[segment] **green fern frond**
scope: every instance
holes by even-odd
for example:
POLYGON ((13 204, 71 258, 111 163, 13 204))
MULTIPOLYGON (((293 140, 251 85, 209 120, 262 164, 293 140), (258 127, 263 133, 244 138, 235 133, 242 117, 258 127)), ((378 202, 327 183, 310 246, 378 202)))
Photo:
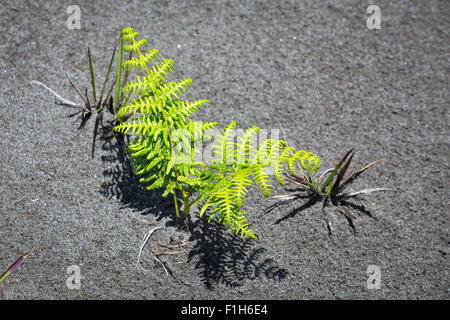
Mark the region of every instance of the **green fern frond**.
POLYGON ((164 82, 168 77, 167 73, 172 71, 172 66, 173 68, 174 63, 172 60, 168 59, 163 59, 163 61, 158 65, 154 65, 149 71, 149 78, 151 78, 154 83, 160 84, 164 82))
POLYGON ((246 213, 240 211, 241 206, 238 195, 236 191, 235 184, 232 179, 225 178, 219 182, 220 188, 216 188, 214 192, 211 192, 208 199, 199 212, 201 218, 209 207, 214 207, 207 220, 210 221, 218 214, 218 222, 226 225, 229 229, 233 230, 237 233, 241 233, 242 237, 248 237, 256 239, 253 231, 248 229, 248 224, 244 223, 247 221, 244 214, 246 213))
POLYGON ((127 28, 122 29, 121 34, 122 37, 125 41, 130 42, 134 42, 135 40, 135 38, 138 34, 134 29, 130 27, 125 27, 127 28))
POLYGON ((320 166, 320 159, 312 153, 303 150, 299 150, 295 152, 290 156, 286 160, 288 167, 288 171, 292 174, 296 175, 298 174, 295 168, 295 164, 298 163, 300 164, 302 169, 308 172, 312 173, 316 173, 320 166))
POLYGON ((202 122, 202 128, 203 132, 206 132, 212 129, 216 126, 217 126, 217 122, 202 122))
POLYGON ((260 166, 255 166, 253 170, 254 180, 257 185, 259 185, 259 187, 262 193, 263 193, 265 197, 269 197, 270 195, 270 191, 272 186, 269 182, 270 178, 266 171, 267 169, 266 167, 260 166))
POLYGON ((236 200, 239 205, 241 205, 242 201, 245 197, 248 191, 247 187, 251 185, 254 182, 250 179, 252 172, 252 168, 247 168, 239 171, 239 174, 232 177, 231 182, 231 187, 233 192, 236 196, 236 200))
POLYGON ((185 92, 186 88, 190 86, 192 84, 192 80, 190 79, 184 79, 177 82, 171 82, 164 85, 157 89, 155 93, 154 92, 155 97, 159 98, 160 101, 164 106, 168 100, 170 102, 174 101, 174 97, 178 100, 180 99, 179 96, 182 92, 185 92))
MULTIPOLYGON (((166 77, 168 77, 167 72, 172 71, 173 61, 168 59, 164 59, 159 65, 153 66, 149 71, 148 75, 144 75, 142 78, 142 81, 138 74, 136 77, 136 81, 131 81, 126 84, 123 88, 123 93, 126 94, 132 93, 138 95, 145 95, 154 93, 164 82, 166 77)), ((136 62, 144 61, 144 65, 136 65, 141 67, 141 69, 146 67, 145 59, 133 60, 136 62)), ((123 63, 127 66, 135 62, 129 60, 123 63)))
POLYGON ((228 164, 232 164, 236 161, 235 156, 234 130, 238 124, 236 122, 232 122, 227 126, 223 129, 222 134, 217 136, 215 140, 215 144, 213 146, 213 153, 218 157, 212 161, 213 163, 226 165, 228 164))
POLYGON ((127 52, 133 52, 131 53, 136 54, 140 51, 138 50, 147 43, 147 41, 146 39, 142 39, 140 40, 135 40, 124 46, 124 51, 127 52))
POLYGON ((283 185, 285 184, 284 177, 283 179, 283 174, 285 170, 285 164, 292 156, 292 155, 296 153, 295 149, 292 147, 285 147, 280 153, 279 157, 279 161, 276 161, 272 163, 274 176, 278 184, 283 185))
POLYGON ((150 63, 150 61, 154 62, 157 57, 159 53, 157 49, 149 49, 147 53, 139 55, 139 57, 133 57, 129 60, 125 61, 123 64, 124 69, 128 71, 130 71, 136 69, 140 67, 141 68, 141 72, 144 72, 145 68, 146 65, 150 63))
POLYGON ((121 108, 118 113, 118 118, 122 117, 127 114, 131 114, 134 115, 138 112, 144 114, 152 115, 152 114, 156 115, 162 111, 162 107, 160 103, 154 98, 149 96, 140 96, 138 100, 134 99, 131 103, 121 108))
POLYGON ((208 132, 216 126, 218 122, 193 122, 190 116, 208 100, 185 101, 180 97, 192 83, 192 79, 184 79, 177 82, 166 82, 174 64, 172 60, 164 59, 159 63, 154 64, 159 52, 153 48, 144 54, 140 51, 146 43, 146 39, 136 40, 138 33, 131 28, 125 28, 122 32, 123 41, 127 43, 125 50, 135 55, 123 63, 123 69, 139 73, 122 88, 122 95, 130 97, 118 112, 119 123, 114 127, 114 131, 135 136, 128 147, 128 151, 133 160, 132 165, 136 174, 141 176, 140 181, 147 184, 149 190, 157 188, 165 189, 162 196, 175 195, 176 190, 182 190, 185 214, 188 214, 190 206, 202 204, 199 214, 201 218, 208 211, 210 220, 215 219, 243 237, 256 238, 241 207, 251 185, 256 184, 265 197, 269 196, 272 188, 269 172, 273 170, 274 179, 280 184, 284 183, 283 173, 286 167, 289 172, 295 172, 296 166, 314 174, 320 166, 320 161, 314 154, 301 150, 297 151, 282 140, 266 139, 258 142, 259 127, 253 127, 243 130, 236 129, 237 125, 234 121, 224 128, 211 145, 213 153, 216 157, 211 163, 205 163, 203 158, 197 159, 197 155, 202 156, 202 146, 206 139, 210 139, 208 132))

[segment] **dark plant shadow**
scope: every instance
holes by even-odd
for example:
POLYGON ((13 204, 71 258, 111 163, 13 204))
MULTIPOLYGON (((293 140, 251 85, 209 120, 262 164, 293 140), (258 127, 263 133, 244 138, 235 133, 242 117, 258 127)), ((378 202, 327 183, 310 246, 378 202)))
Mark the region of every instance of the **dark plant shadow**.
POLYGON ((159 221, 165 217, 173 218, 174 207, 172 199, 162 197, 162 190, 154 190, 150 191, 146 189, 146 185, 140 182, 138 177, 134 174, 132 167, 132 160, 126 151, 126 141, 127 137, 119 133, 113 134, 112 131, 113 125, 108 123, 99 127, 99 141, 106 154, 101 156, 102 162, 108 164, 108 168, 103 171, 103 175, 106 180, 100 185, 100 193, 109 199, 115 198, 121 202, 123 206, 138 211, 143 216, 151 214, 159 221))
POLYGON ((257 242, 247 239, 243 239, 233 233, 224 226, 214 222, 207 223, 207 219, 197 219, 192 227, 190 240, 195 241, 195 245, 188 257, 188 262, 194 259, 198 259, 195 267, 201 269, 202 279, 208 289, 213 290, 216 284, 223 283, 231 287, 236 287, 241 286, 246 279, 255 280, 261 276, 278 281, 284 279, 289 272, 277 264, 273 259, 262 257, 266 249, 257 246, 257 242))
MULTIPOLYGON (((83 129, 88 121, 91 117, 92 116, 92 112, 83 113, 80 109, 79 111, 78 111, 67 116, 68 118, 72 118, 78 115, 80 116, 75 120, 81 120, 78 129, 79 130, 83 129)), ((67 107, 72 107, 64 103, 60 103, 56 101, 55 103, 58 105, 66 106, 67 107)), ((94 131, 94 138, 96 134, 96 131, 94 131)))
POLYGON ((376 218, 364 205, 357 204, 353 202, 351 202, 347 200, 342 200, 344 201, 340 201, 340 205, 348 207, 353 209, 360 213, 364 214, 369 217, 374 219, 377 220, 377 216, 376 218))
MULTIPOLYGON (((319 202, 321 202, 321 197, 312 196, 306 197, 302 196, 302 197, 286 200, 279 201, 269 207, 265 212, 269 212, 281 206, 290 204, 290 203, 304 199, 308 199, 306 203, 305 203, 299 207, 295 208, 288 214, 277 220, 274 224, 278 224, 288 219, 293 217, 302 211, 307 209, 315 205, 319 202)), ((346 200, 342 200, 337 203, 331 206, 337 208, 339 213, 343 215, 347 221, 354 234, 356 234, 356 227, 355 223, 350 217, 348 209, 352 209, 358 213, 364 214, 374 219, 377 219, 370 211, 366 209, 364 205, 360 205, 350 201, 346 200), (345 211, 339 210, 340 207, 345 211)))
POLYGON ((347 200, 343 200, 339 202, 339 207, 340 207, 344 210, 338 210, 346 219, 348 223, 354 234, 355 236, 357 232, 356 224, 355 226, 355 221, 348 215, 351 214, 348 209, 352 209, 352 211, 360 214, 364 214, 369 217, 374 219, 377 220, 377 219, 371 212, 366 209, 364 205, 359 205, 355 203, 351 202, 347 200))
MULTIPOLYGON (((302 211, 307 209, 315 205, 320 199, 316 197, 310 197, 312 198, 308 198, 308 201, 299 207, 294 209, 288 214, 278 219, 274 224, 278 224, 288 219, 293 217, 302 211)), ((297 201, 300 199, 294 199, 291 201, 290 199, 288 203, 277 203, 271 206, 270 208, 277 206, 277 207, 281 205, 290 203, 297 200, 297 201)))

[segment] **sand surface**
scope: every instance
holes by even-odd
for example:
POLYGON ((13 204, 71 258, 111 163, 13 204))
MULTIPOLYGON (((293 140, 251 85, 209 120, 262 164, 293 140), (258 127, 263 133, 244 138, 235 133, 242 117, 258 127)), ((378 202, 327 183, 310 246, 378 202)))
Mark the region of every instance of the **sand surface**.
MULTIPOLYGON (((1 1, 0 17, 0 272, 39 241, 39 247, 18 271, 3 282, 7 299, 412 299, 449 298, 448 258, 449 244, 449 122, 448 118, 449 96, 450 8, 449 1, 377 1, 382 13, 381 30, 369 30, 366 25, 368 3, 363 1, 145 1, 77 1, 82 13, 80 30, 69 30, 66 25, 68 1, 1 1), (94 59, 97 82, 102 82, 120 26, 133 26, 164 57, 176 61, 171 79, 192 78, 193 84, 184 97, 188 99, 208 99, 212 102, 196 113, 195 120, 218 121, 221 128, 235 120, 243 129, 253 125, 266 129, 282 129, 291 145, 313 152, 323 159, 323 169, 333 166, 350 147, 356 150, 351 172, 378 158, 387 159, 368 171, 352 189, 371 187, 394 187, 402 192, 373 194, 355 202, 361 209, 355 234, 343 214, 333 207, 328 212, 335 231, 330 240, 319 206, 305 207, 301 200, 266 212, 275 201, 264 199, 256 189, 251 191, 244 207, 259 241, 244 241, 214 223, 199 220, 193 209, 191 231, 175 228, 172 199, 160 198, 160 192, 148 192, 137 182, 117 145, 97 140, 94 160, 91 155, 94 120, 78 131, 79 121, 70 108, 56 104, 53 96, 31 81, 41 81, 68 99, 81 102, 63 74, 67 72, 82 89, 90 85, 85 49, 90 46, 94 59), (158 243, 174 243, 182 238, 188 241, 186 253, 160 257, 173 274, 169 277, 151 254, 158 243), (82 278, 80 291, 66 287, 68 266, 79 265, 82 278), (367 288, 369 265, 378 266, 382 282, 379 289, 367 288), (143 237, 156 225, 165 229, 156 231, 144 249, 139 267, 135 264, 143 237)), ((275 187, 274 194, 287 193, 282 187, 275 187)))

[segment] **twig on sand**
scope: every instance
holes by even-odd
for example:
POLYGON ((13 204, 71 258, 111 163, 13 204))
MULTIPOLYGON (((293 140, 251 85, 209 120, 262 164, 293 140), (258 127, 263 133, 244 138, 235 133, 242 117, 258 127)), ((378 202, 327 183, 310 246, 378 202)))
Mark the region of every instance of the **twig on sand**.
MULTIPOLYGON (((133 218, 141 222, 142 223, 149 225, 154 225, 155 223, 149 220, 143 219, 133 216, 132 218, 133 218)), ((114 165, 112 166, 111 167, 111 168, 115 166, 114 165)))
MULTIPOLYGON (((163 229, 163 227, 156 227, 152 229, 151 229, 147 235, 145 236, 142 244, 140 248, 137 261, 137 265, 141 264, 140 263, 140 259, 143 249, 151 236, 154 232, 158 230, 163 229)), ((163 266, 164 270, 168 276, 170 275, 164 263, 159 259, 157 255, 153 255, 152 253, 153 258, 163 266)))
POLYGON ((152 229, 151 229, 148 234, 144 237, 143 242, 140 248, 137 261, 137 265, 139 265, 140 261, 140 259, 143 249, 151 236, 154 232, 158 230, 163 229, 163 227, 156 227, 152 229))
MULTIPOLYGON (((77 92, 85 104, 88 109, 90 109, 90 104, 87 97, 87 93, 85 98, 83 95, 76 85, 73 82, 67 73, 67 71, 65 74, 67 78, 72 86, 77 92)), ((87 89, 86 90, 87 92, 87 89)))
POLYGON ((158 257, 164 255, 174 255, 179 256, 184 253, 193 250, 191 249, 189 241, 185 240, 181 241, 180 242, 180 243, 176 245, 172 245, 164 244, 157 242, 157 246, 155 252, 155 256, 158 257), (170 250, 167 251, 159 251, 159 246, 160 246, 170 250), (184 247, 186 248, 181 248, 184 247))
POLYGON ((67 105, 71 107, 81 107, 81 105, 79 105, 69 100, 62 97, 58 94, 43 83, 39 81, 36 80, 32 80, 32 82, 37 84, 43 87, 58 98, 62 103, 67 105))
POLYGON ((154 259, 160 263, 163 267, 165 271, 167 276, 171 276, 170 275, 165 265, 158 257, 159 256, 154 256, 154 259))

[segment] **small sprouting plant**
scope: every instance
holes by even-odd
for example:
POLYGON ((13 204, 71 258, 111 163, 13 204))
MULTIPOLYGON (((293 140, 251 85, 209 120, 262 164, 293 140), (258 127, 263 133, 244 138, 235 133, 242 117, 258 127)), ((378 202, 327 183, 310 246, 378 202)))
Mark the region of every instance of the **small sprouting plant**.
POLYGON ((36 248, 36 246, 34 246, 29 252, 23 255, 16 260, 0 277, 0 300, 3 299, 3 289, 1 285, 1 284, 8 276, 14 272, 23 264, 24 260, 30 256, 36 248))
POLYGON ((120 47, 125 43, 124 50, 130 54, 128 59, 122 65, 126 72, 137 71, 135 79, 125 84, 121 92, 116 92, 116 97, 121 94, 127 98, 117 113, 118 124, 112 130, 117 133, 134 135, 134 140, 129 144, 128 151, 134 160, 133 165, 136 174, 141 175, 140 181, 149 184, 148 189, 162 188, 164 197, 172 193, 174 201, 176 216, 180 217, 177 199, 177 190, 182 194, 184 215, 189 215, 191 207, 202 204, 199 214, 201 218, 210 208, 209 221, 218 215, 218 221, 242 236, 256 238, 248 223, 241 206, 251 184, 257 184, 264 196, 269 197, 271 188, 269 170, 272 170, 275 181, 284 185, 284 165, 288 165, 288 170, 293 174, 294 163, 308 172, 316 172, 320 164, 319 159, 311 153, 301 150, 297 151, 284 141, 270 138, 258 141, 259 127, 253 127, 236 134, 236 123, 231 123, 216 134, 212 145, 212 159, 205 159, 202 149, 203 144, 213 137, 209 134, 216 126, 217 122, 195 122, 191 120, 190 115, 208 100, 184 101, 179 97, 192 83, 191 79, 184 79, 177 82, 167 82, 167 73, 171 71, 173 60, 164 59, 158 64, 150 65, 157 60, 158 52, 155 48, 143 52, 142 47, 148 42, 144 39, 136 40, 138 33, 132 28, 122 29, 120 47))
MULTIPOLYGON (((42 82, 34 80, 33 82, 43 87, 60 100, 60 104, 73 108, 78 109, 78 111, 70 116, 71 117, 80 114, 81 123, 79 129, 83 128, 92 116, 94 112, 96 113, 92 149, 92 157, 94 157, 95 142, 100 124, 103 128, 104 111, 107 110, 115 117, 107 122, 110 125, 117 122, 116 111, 120 106, 123 100, 123 96, 115 95, 114 99, 112 94, 115 84, 120 87, 120 73, 117 74, 108 91, 105 91, 110 75, 116 52, 116 47, 114 48, 106 75, 99 96, 97 96, 93 63, 89 46, 87 52, 92 92, 93 104, 89 98, 87 87, 85 91, 84 95, 67 73, 65 74, 71 85, 80 97, 83 103, 76 103, 62 97, 42 82)), ((121 52, 118 57, 118 61, 121 61, 121 52)), ((127 77, 127 72, 125 75, 125 80, 127 77)))
MULTIPOLYGON (((384 159, 380 159, 370 163, 356 172, 346 179, 344 177, 349 167, 355 151, 351 149, 334 168, 326 170, 319 176, 314 172, 304 169, 304 166, 297 166, 301 173, 300 175, 294 174, 291 169, 285 179, 294 184, 300 189, 292 194, 276 196, 272 198, 287 201, 308 198, 314 203, 322 200, 322 212, 327 225, 329 235, 332 231, 325 209, 329 203, 336 206, 342 204, 347 200, 365 194, 381 191, 394 191, 394 189, 386 188, 377 188, 365 189, 354 192, 346 192, 347 188, 365 171, 384 159)), ((345 209, 342 213, 355 224, 357 219, 345 209)))

